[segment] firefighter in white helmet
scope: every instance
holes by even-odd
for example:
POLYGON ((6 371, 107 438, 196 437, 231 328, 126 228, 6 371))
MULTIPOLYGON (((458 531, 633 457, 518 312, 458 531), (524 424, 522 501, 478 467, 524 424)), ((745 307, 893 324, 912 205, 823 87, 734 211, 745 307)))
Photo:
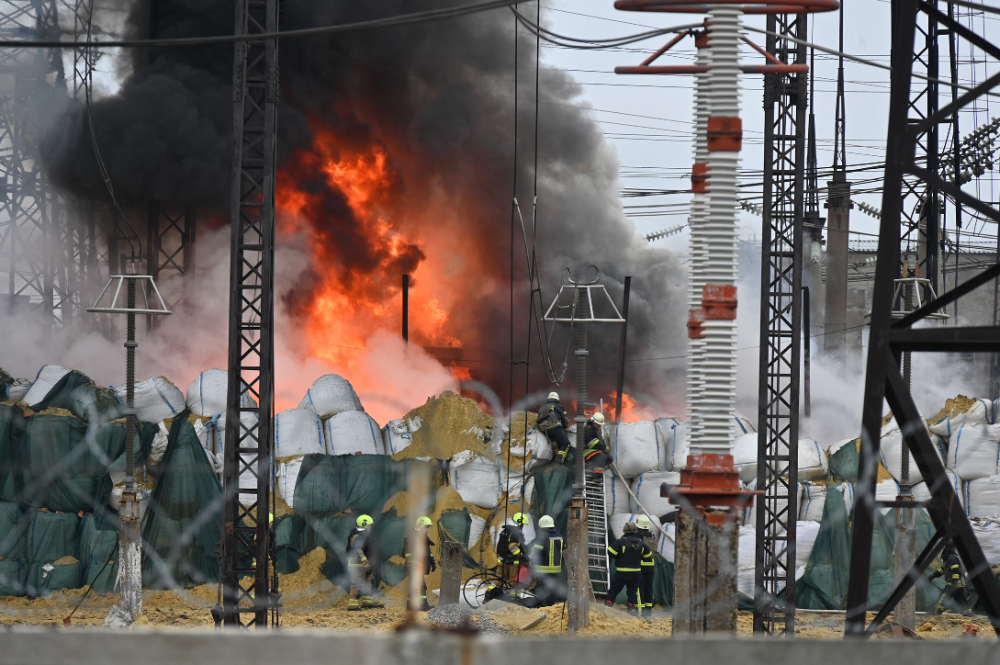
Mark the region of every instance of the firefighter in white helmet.
POLYGON ((610 457, 607 446, 603 438, 603 428, 605 421, 602 412, 595 412, 588 420, 584 429, 584 442, 586 446, 584 454, 588 470, 599 478, 610 461, 610 457))
POLYGON ((553 448, 555 455, 559 462, 565 464, 570 446, 570 442, 565 429, 570 428, 570 421, 565 409, 560 402, 558 393, 553 391, 549 393, 547 400, 538 413, 536 427, 545 434, 553 448))

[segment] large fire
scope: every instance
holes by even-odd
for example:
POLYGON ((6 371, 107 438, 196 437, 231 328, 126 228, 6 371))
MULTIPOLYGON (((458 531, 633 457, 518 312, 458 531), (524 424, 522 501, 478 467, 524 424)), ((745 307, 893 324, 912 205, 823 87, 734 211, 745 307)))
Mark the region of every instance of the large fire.
MULTIPOLYGON (((320 130, 314 145, 295 154, 279 175, 278 190, 279 230, 284 233, 306 233, 314 256, 318 283, 312 289, 311 301, 306 303, 307 335, 310 353, 337 368, 353 368, 371 333, 378 329, 401 331, 401 277, 409 273, 414 285, 430 272, 420 240, 412 240, 399 231, 401 207, 391 196, 397 178, 384 148, 376 144, 355 152, 344 151, 333 134, 320 130)), ((460 341, 447 331, 449 314, 435 297, 410 292, 410 337, 419 345, 437 347, 461 347, 460 341)), ((453 367, 457 378, 466 378, 469 370, 460 366, 453 367)))

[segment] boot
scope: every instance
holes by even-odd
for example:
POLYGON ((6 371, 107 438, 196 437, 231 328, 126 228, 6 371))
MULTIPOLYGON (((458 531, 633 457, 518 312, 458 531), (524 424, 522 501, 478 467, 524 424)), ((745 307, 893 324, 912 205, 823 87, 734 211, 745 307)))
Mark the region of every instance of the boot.
POLYGON ((349 598, 347 608, 348 611, 360 611, 361 607, 361 603, 359 599, 355 598, 349 598))
POLYGON ((361 607, 367 609, 378 608, 382 608, 386 605, 380 601, 376 600, 370 596, 363 596, 361 600, 361 607))

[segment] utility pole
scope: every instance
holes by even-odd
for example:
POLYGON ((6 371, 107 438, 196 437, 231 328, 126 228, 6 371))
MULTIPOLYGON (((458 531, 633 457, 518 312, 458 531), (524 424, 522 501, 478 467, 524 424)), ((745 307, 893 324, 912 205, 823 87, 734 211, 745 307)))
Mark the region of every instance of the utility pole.
POLYGON ((583 451, 586 447, 584 432, 586 422, 588 337, 589 325, 593 323, 612 323, 624 325, 625 320, 600 282, 601 274, 594 265, 597 276, 590 282, 575 281, 567 268, 565 272, 569 285, 562 285, 542 320, 554 323, 569 323, 574 333, 577 382, 577 395, 575 472, 573 485, 574 495, 570 509, 567 557, 568 609, 567 627, 571 634, 589 625, 589 603, 595 598, 588 563, 588 513, 586 505, 586 469, 583 451), (595 312, 595 299, 599 308, 609 314, 602 316, 595 312), (559 313, 566 309, 571 310, 568 315, 559 313))
POLYGON ((234 146, 231 202, 232 234, 229 321, 229 369, 224 458, 223 557, 223 623, 227 626, 277 626, 278 613, 277 575, 273 573, 271 509, 273 480, 274 320, 273 282, 277 104, 279 92, 277 39, 254 38, 255 34, 278 32, 278 0, 237 0, 235 34, 249 36, 248 40, 235 43, 233 89, 234 111, 234 146), (240 504, 240 494, 253 496, 249 505, 240 504))

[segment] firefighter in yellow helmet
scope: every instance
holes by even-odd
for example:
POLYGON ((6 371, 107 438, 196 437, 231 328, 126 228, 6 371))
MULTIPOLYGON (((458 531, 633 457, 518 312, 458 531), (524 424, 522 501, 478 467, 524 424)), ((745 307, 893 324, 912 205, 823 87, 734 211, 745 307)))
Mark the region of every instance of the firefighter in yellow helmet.
MULTIPOLYGON (((648 617, 652 616, 654 572, 655 566, 653 558, 642 560, 641 569, 642 579, 638 597, 639 617, 648 617)), ((646 515, 642 514, 635 519, 637 534, 651 552, 656 552, 656 539, 650 529, 650 520, 646 515)))
POLYGON ((521 591, 525 588, 530 576, 527 565, 529 554, 526 550, 526 546, 521 527, 528 524, 528 516, 518 511, 508 523, 504 525, 497 539, 496 552, 502 567, 502 577, 510 586, 512 596, 519 597, 521 591))
POLYGON ((371 533, 370 528, 373 524, 373 520, 370 516, 362 514, 356 519, 356 526, 349 534, 347 544, 348 573, 350 584, 348 606, 349 611, 359 610, 363 608, 381 608, 385 605, 372 597, 372 573, 370 559, 371 533))
POLYGON ((424 538, 426 546, 425 553, 426 557, 424 569, 421 573, 421 597, 419 606, 410 608, 417 611, 426 611, 430 609, 427 597, 427 586, 424 577, 437 569, 437 565, 433 553, 434 543, 430 540, 429 530, 433 523, 429 517, 423 516, 417 519, 414 531, 406 535, 404 541, 404 552, 410 574, 415 574, 409 565, 415 553, 416 544, 420 538, 424 538))
POLYGON ((564 596, 564 585, 561 578, 563 556, 565 549, 565 543, 562 535, 556 530, 553 518, 548 515, 544 515, 538 520, 539 531, 531 547, 531 555, 532 571, 536 584, 535 591, 538 606, 547 606, 555 604, 564 596))

